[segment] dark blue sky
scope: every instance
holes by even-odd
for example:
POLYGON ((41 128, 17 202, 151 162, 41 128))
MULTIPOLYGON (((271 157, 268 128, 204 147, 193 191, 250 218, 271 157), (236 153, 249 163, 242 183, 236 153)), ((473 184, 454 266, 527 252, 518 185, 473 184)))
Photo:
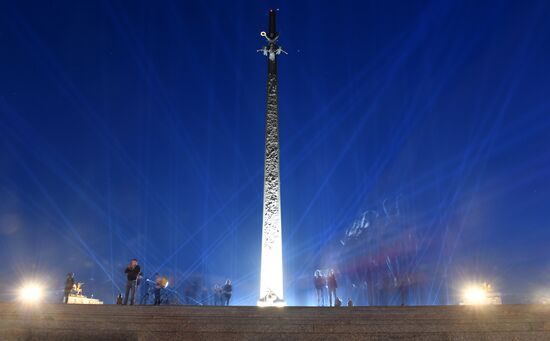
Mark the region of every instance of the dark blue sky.
MULTIPOLYGON (((278 8, 279 41, 289 54, 279 58, 281 163, 286 295, 290 304, 310 304, 314 293, 304 299, 314 269, 335 267, 343 283, 352 281, 345 263, 367 251, 359 247, 349 251, 339 242, 356 219, 367 211, 377 211, 381 219, 399 215, 396 235, 414 234, 416 271, 423 271, 423 304, 454 302, 452 298, 463 281, 487 280, 512 301, 531 299, 534 292, 550 285, 550 136, 550 2, 540 1, 174 1, 0 1, 0 294, 8 300, 14 284, 36 276, 58 290, 67 271, 74 271, 90 292, 110 303, 124 282, 122 271, 129 258, 138 257, 148 275, 157 270, 170 276, 180 293, 191 278, 202 277, 208 287, 229 277, 235 281, 235 304, 255 304, 259 282, 266 59, 255 51, 264 44, 258 33, 266 28, 268 8, 278 8), (386 203, 402 208, 389 214, 386 203)), ((395 255, 404 252, 382 236, 375 244, 387 244, 395 255)))

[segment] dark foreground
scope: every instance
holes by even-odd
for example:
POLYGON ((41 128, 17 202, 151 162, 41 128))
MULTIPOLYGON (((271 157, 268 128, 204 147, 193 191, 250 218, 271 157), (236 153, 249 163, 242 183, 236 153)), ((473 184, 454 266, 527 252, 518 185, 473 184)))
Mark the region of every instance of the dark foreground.
POLYGON ((241 307, 136 306, 96 305, 43 305, 32 309, 20 307, 12 303, 0 303, 0 340, 303 340, 524 340, 550 340, 550 306, 534 305, 513 305, 474 307, 457 306, 323 308, 301 307, 273 308, 241 307))

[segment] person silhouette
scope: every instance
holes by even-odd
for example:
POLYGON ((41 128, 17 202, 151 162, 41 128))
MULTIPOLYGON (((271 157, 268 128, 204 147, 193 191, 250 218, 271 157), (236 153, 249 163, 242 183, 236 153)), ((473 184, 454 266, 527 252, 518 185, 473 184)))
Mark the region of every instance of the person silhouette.
POLYGON ((324 306, 325 304, 325 300, 324 289, 326 286, 326 281, 324 277, 322 275, 320 270, 316 270, 314 274, 314 284, 316 292, 317 300, 317 306, 324 306))
POLYGON ((329 299, 329 305, 332 306, 333 298, 335 303, 336 301, 337 296, 336 295, 337 283, 334 270, 332 269, 331 269, 327 277, 327 283, 329 299))
POLYGON ((222 298, 223 300, 222 305, 227 306, 229 306, 229 302, 232 295, 232 284, 230 280, 228 279, 225 284, 222 288, 222 293, 223 291, 222 298))
POLYGON ((127 277, 127 281, 125 295, 123 304, 126 305, 128 304, 128 300, 130 297, 130 305, 133 305, 135 302, 135 296, 137 287, 137 283, 141 270, 139 265, 137 259, 132 259, 127 267, 124 272, 126 273, 127 277))
POLYGON ((68 273, 67 276, 65 284, 64 291, 63 303, 68 304, 69 296, 72 290, 75 283, 74 277, 74 273, 68 273))

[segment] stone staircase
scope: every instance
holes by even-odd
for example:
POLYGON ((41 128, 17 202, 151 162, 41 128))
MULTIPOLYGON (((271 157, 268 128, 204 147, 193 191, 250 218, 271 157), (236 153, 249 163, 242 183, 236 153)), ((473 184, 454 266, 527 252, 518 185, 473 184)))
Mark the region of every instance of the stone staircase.
POLYGON ((0 340, 550 340, 550 306, 538 305, 462 306, 322 308, 306 307, 267 308, 247 307, 136 306, 96 305, 44 305, 33 307, 19 306, 13 303, 0 303, 0 340))

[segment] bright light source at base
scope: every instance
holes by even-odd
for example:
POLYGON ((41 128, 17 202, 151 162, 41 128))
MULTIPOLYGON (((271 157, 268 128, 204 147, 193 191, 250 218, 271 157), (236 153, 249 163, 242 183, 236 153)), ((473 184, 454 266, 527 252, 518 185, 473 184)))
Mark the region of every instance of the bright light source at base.
POLYGON ((18 300, 24 303, 31 304, 36 304, 41 302, 43 298, 43 287, 37 284, 31 283, 30 284, 26 284, 22 286, 19 290, 18 296, 18 300))
POLYGON ((466 286, 462 293, 462 301, 459 303, 462 305, 498 305, 502 304, 502 301, 500 293, 493 291, 492 285, 486 282, 480 284, 471 284, 466 286))
POLYGON ((486 293, 484 289, 476 287, 470 287, 465 290, 463 300, 464 298, 464 304, 473 305, 478 305, 485 304, 486 302, 486 293))

